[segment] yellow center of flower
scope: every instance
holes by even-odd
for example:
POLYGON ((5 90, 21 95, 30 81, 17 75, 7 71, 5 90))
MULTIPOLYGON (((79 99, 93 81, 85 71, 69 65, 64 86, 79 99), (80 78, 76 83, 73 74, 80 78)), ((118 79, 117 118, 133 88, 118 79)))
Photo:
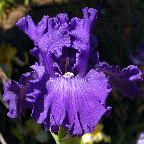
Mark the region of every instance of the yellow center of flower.
POLYGON ((67 72, 63 75, 65 78, 69 78, 74 77, 74 74, 71 72, 67 72))
POLYGON ((110 136, 105 135, 102 131, 103 127, 103 125, 102 124, 98 124, 95 129, 93 133, 88 133, 83 135, 81 141, 83 144, 91 144, 95 142, 98 143, 102 141, 103 141, 107 143, 111 143, 111 140, 110 136))

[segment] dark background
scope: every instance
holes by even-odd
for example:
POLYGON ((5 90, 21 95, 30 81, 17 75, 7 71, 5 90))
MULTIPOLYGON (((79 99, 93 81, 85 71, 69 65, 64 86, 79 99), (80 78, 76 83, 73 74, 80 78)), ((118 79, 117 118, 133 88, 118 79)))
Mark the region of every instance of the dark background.
MULTIPOLYGON (((40 21, 43 15, 49 15, 50 17, 54 17, 59 13, 68 12, 69 18, 76 17, 82 17, 82 8, 86 7, 93 8, 97 9, 99 11, 98 18, 91 32, 97 37, 98 41, 98 49, 100 56, 100 61, 106 61, 110 64, 114 64, 115 65, 119 64, 122 68, 126 67, 132 63, 129 57, 129 55, 131 52, 134 56, 138 50, 138 46, 144 41, 144 0, 77 0, 65 1, 34 0, 29 2, 27 6, 24 5, 24 1, 16 1, 13 3, 8 3, 8 5, 4 7, 1 14, 0 25, 0 51, 3 44, 5 47, 5 53, 8 53, 7 47, 9 46, 16 48, 17 52, 14 56, 26 63, 22 66, 13 58, 9 60, 5 59, 0 59, 0 63, 1 67, 5 64, 9 63, 11 66, 11 72, 9 72, 9 78, 18 81, 21 74, 31 70, 29 66, 35 63, 36 59, 28 53, 34 46, 32 41, 21 31, 14 25, 20 17, 27 15, 31 15, 33 19, 36 24, 40 21), (27 58, 29 62, 25 62, 27 58)), ((143 119, 144 113, 144 108, 142 97, 138 97, 135 101, 131 101, 127 98, 123 98, 115 89, 108 98, 107 103, 113 107, 111 115, 107 118, 103 117, 101 122, 104 126, 104 132, 111 137, 112 144, 135 144, 139 134, 144 130, 144 123, 143 119)), ((46 143, 53 144, 54 140, 49 132, 43 132, 43 126, 37 125, 35 121, 30 120, 30 111, 27 111, 27 115, 24 119, 21 114, 17 123, 6 116, 7 110, 2 101, 0 103, 0 131, 8 144, 31 144, 46 143), (47 139, 43 142, 39 140, 38 135, 47 139)), ((3 95, 2 85, 1 87, 1 92, 3 95)), ((3 55, 2 50, 0 54, 3 55)))

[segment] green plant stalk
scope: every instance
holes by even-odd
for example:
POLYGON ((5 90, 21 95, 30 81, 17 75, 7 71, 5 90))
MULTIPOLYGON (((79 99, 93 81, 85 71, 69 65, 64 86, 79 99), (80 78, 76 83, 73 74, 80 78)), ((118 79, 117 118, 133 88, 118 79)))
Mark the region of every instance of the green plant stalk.
POLYGON ((60 144, 60 142, 58 136, 54 134, 51 130, 50 128, 50 132, 55 140, 56 144, 60 144))

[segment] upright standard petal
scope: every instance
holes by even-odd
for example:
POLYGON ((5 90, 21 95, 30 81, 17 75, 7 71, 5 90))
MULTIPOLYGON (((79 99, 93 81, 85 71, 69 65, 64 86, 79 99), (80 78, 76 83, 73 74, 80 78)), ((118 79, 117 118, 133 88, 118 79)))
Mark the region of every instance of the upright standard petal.
POLYGON ((28 16, 21 18, 16 24, 19 28, 20 29, 28 35, 31 40, 33 40, 35 45, 37 45, 38 42, 45 32, 45 31, 47 28, 47 22, 49 17, 48 16, 44 16, 40 22, 39 21, 38 25, 35 25, 31 17, 32 16, 28 16))
POLYGON ((84 76, 86 74, 87 70, 88 63, 91 45, 91 43, 95 43, 97 46, 97 39, 93 36, 90 33, 91 28, 97 17, 97 10, 90 8, 91 9, 85 8, 83 10, 83 19, 77 18, 73 18, 69 23, 69 19, 67 15, 68 14, 58 14, 56 17, 52 18, 47 17, 49 16, 44 16, 42 20, 37 24, 39 25, 35 25, 30 16, 25 17, 20 19, 17 24, 18 27, 22 30, 34 41, 35 47, 32 51, 31 49, 31 54, 35 56, 39 59, 40 63, 44 65, 49 75, 54 76, 54 71, 56 64, 53 58, 53 54, 58 60, 62 54, 62 51, 64 47, 73 49, 78 51, 76 60, 75 69, 79 74, 80 75, 84 76))
POLYGON ((131 65, 126 68, 122 69, 122 71, 121 71, 119 66, 111 66, 107 63, 106 62, 102 62, 102 64, 100 61, 99 66, 99 70, 104 72, 110 76, 110 81, 111 85, 120 91, 122 95, 127 97, 131 99, 132 100, 140 94, 140 92, 137 86, 136 87, 136 82, 141 81, 142 79, 142 73, 138 67, 133 65, 131 65))
POLYGON ((45 65, 47 72, 51 75, 53 75, 54 71, 54 70, 53 66, 54 62, 52 58, 53 52, 56 56, 60 56, 62 52, 62 48, 65 47, 70 47, 71 42, 70 37, 68 33, 69 28, 68 23, 68 19, 67 14, 58 14, 57 16, 53 18, 49 18, 48 16, 44 16, 42 20, 37 24, 39 25, 35 25, 30 16, 25 17, 20 19, 17 24, 17 26, 27 34, 33 41, 36 47, 34 49, 31 53, 38 58, 43 61, 43 65, 45 65), (38 48, 37 50, 35 49, 38 48))
POLYGON ((92 42, 96 44, 97 46, 97 40, 93 35, 92 37, 90 33, 93 23, 96 21, 97 17, 97 10, 90 8, 89 10, 87 7, 83 9, 83 19, 77 18, 78 17, 72 18, 72 19, 70 23, 71 33, 72 47, 78 50, 79 51, 78 60, 76 64, 76 68, 79 74, 79 75, 84 76, 87 71, 88 61, 92 42))

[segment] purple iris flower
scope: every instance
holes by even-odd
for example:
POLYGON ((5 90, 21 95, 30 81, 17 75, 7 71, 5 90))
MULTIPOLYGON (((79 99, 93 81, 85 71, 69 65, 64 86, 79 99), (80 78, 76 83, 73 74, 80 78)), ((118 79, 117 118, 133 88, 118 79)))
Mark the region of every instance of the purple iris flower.
MULTIPOLYGON (((144 42, 143 42, 138 46, 137 50, 137 54, 138 55, 134 56, 130 53, 129 55, 130 59, 131 60, 133 64, 140 66, 142 70, 143 73, 144 71, 144 42)), ((140 85, 142 93, 142 97, 144 100, 144 80, 140 85)))
POLYGON ((109 82, 110 82, 112 86, 116 88, 123 96, 127 97, 132 100, 133 100, 138 96, 140 95, 140 91, 138 87, 137 88, 136 84, 138 81, 142 81, 142 73, 138 67, 133 65, 130 65, 126 68, 122 68, 124 69, 120 70, 120 66, 119 65, 115 66, 114 65, 110 66, 107 62, 99 62, 99 64, 98 66, 100 71, 102 71, 108 75, 110 76, 109 82))
MULTIPOLYGON (((106 99, 112 88, 110 84, 110 79, 113 83, 113 86, 119 87, 127 81, 126 85, 132 85, 127 91, 129 91, 136 86, 135 82, 141 80, 141 72, 137 67, 133 66, 129 67, 121 72, 115 68, 111 71, 111 67, 106 69, 105 66, 100 65, 98 52, 95 51, 97 44, 97 40, 95 36, 89 33, 96 19, 97 14, 97 10, 90 8, 83 8, 83 19, 75 17, 69 21, 67 14, 59 14, 55 17, 51 18, 45 15, 37 25, 33 22, 31 17, 29 16, 22 18, 18 21, 17 26, 27 34, 36 46, 29 52, 38 59, 38 63, 30 67, 34 70, 30 74, 30 78, 21 80, 17 83, 13 81, 7 83, 4 92, 4 101, 9 102, 9 112, 8 116, 12 118, 17 118, 20 107, 21 108, 26 110, 25 103, 32 104, 32 119, 36 120, 39 124, 43 123, 46 130, 51 129, 56 135, 58 132, 59 126, 66 128, 71 135, 77 135, 81 136, 85 133, 91 133, 94 129, 104 114, 108 115, 111 109, 111 107, 105 105, 106 99), (21 87, 21 81, 25 82, 21 87), (110 76, 105 75, 106 71, 110 76), (99 66, 95 69, 95 65, 99 66), (120 84, 116 84, 121 80, 120 84)), ((124 87, 121 88, 124 92, 124 87)))
POLYGON ((9 107, 9 111, 7 115, 11 118, 17 120, 19 111, 20 111, 21 108, 24 116, 25 114, 26 107, 27 108, 32 108, 32 103, 29 102, 25 100, 26 97, 25 92, 26 88, 27 90, 28 85, 28 81, 34 77, 34 75, 35 74, 28 72, 24 74, 20 77, 19 83, 14 81, 15 80, 13 80, 6 82, 4 91, 5 91, 4 93, 3 100, 8 102, 9 107))
POLYGON ((141 133, 139 139, 138 139, 136 144, 144 144, 144 133, 141 133))

